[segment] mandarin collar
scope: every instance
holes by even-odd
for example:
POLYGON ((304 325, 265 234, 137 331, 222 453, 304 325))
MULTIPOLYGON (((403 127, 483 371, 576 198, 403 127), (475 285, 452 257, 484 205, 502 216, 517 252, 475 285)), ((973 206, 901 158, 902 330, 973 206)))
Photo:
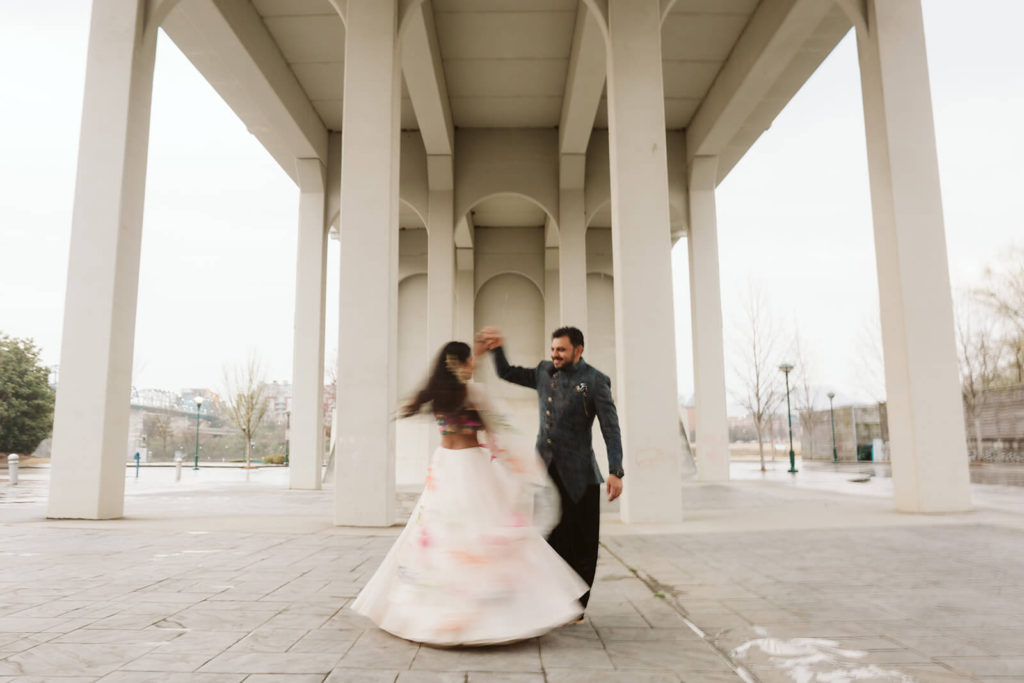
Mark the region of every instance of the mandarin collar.
POLYGON ((568 376, 573 376, 586 367, 586 361, 581 357, 578 362, 577 362, 568 368, 559 369, 555 369, 555 373, 564 373, 568 376))

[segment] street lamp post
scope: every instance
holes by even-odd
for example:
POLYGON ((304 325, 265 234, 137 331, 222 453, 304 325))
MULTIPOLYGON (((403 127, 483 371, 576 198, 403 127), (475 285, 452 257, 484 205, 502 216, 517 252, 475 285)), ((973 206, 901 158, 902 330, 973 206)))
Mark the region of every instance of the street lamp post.
POLYGON ((835 392, 829 392, 827 396, 830 402, 830 411, 831 425, 833 448, 833 462, 834 464, 838 463, 835 435, 834 417, 833 400, 835 396, 835 392))
POLYGON ((196 427, 195 450, 194 470, 198 470, 199 444, 200 411, 204 400, 202 396, 200 395, 194 398, 196 406, 196 427))
POLYGON ((795 473, 798 471, 795 467, 795 455, 793 446, 792 425, 792 420, 790 403, 789 374, 795 367, 789 363, 783 363, 778 368, 785 373, 787 406, 788 426, 790 447, 789 452, 790 465, 789 473, 795 473))

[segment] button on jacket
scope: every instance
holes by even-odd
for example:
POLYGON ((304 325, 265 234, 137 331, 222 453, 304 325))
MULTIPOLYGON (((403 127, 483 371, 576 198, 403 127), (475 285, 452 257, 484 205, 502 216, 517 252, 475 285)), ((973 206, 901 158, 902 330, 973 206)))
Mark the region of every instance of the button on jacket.
POLYGON ((588 486, 603 482, 592 446, 592 426, 594 418, 598 418, 607 449, 609 468, 614 473, 622 466, 621 438, 616 409, 612 399, 609 378, 581 358, 575 365, 558 370, 551 361, 542 361, 534 369, 509 365, 501 346, 492 349, 498 375, 504 380, 537 390, 539 398, 539 429, 536 447, 547 466, 554 465, 572 500, 579 501, 588 486))

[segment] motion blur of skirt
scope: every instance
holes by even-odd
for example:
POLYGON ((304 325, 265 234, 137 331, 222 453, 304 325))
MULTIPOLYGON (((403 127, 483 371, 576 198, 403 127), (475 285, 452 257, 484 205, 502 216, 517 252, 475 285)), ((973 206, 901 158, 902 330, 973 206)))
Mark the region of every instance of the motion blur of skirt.
POLYGON ((351 606, 353 610, 370 618, 384 630, 408 640, 438 645, 479 645, 509 642, 537 636, 576 618, 583 611, 577 599, 589 588, 542 537, 549 522, 535 523, 528 481, 514 459, 492 459, 489 451, 479 448, 451 450, 439 447, 432 457, 425 487, 407 525, 372 578, 351 606))

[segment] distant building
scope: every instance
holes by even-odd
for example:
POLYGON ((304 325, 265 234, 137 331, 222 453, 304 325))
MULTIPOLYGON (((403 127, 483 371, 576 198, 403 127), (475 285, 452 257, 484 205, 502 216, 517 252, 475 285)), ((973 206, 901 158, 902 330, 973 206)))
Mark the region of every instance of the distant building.
POLYGON ((285 423, 291 408, 292 386, 291 382, 280 382, 276 380, 266 385, 266 399, 268 403, 268 407, 267 418, 276 423, 285 423))
MULTIPOLYGON (((888 445, 889 439, 886 403, 834 407, 835 427, 835 445, 839 461, 873 461, 889 460, 888 445)), ((801 421, 811 429, 804 431, 801 438, 801 448, 804 459, 832 460, 833 455, 832 427, 830 411, 826 409, 813 411, 801 413, 801 421)))
POLYGON ((968 450, 971 461, 1024 463, 1024 383, 1012 386, 988 389, 977 397, 973 413, 965 404, 965 413, 968 441, 968 450))

